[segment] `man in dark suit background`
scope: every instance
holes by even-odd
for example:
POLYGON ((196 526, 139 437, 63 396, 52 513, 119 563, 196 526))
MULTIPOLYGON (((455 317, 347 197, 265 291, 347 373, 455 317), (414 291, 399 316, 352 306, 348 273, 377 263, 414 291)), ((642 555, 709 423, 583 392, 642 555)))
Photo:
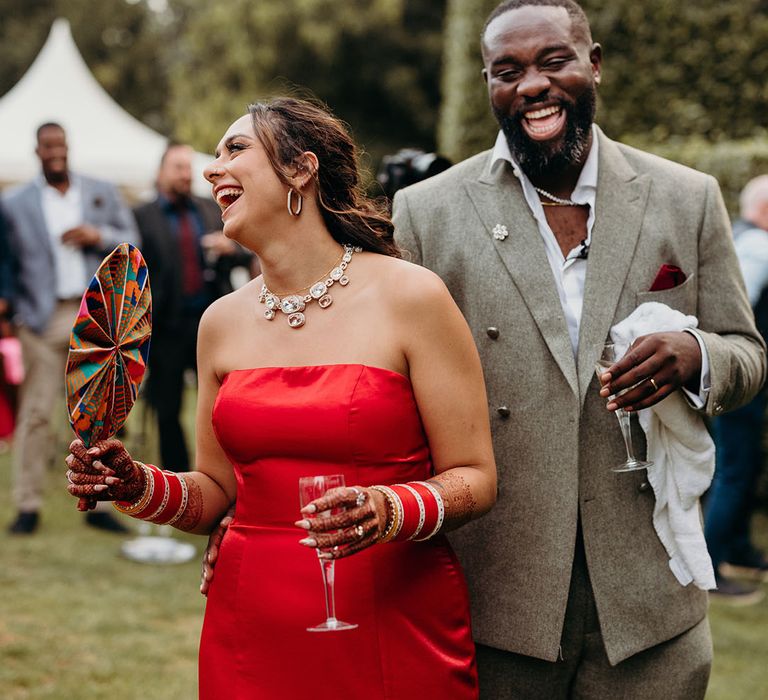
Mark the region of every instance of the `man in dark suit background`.
POLYGON ((221 230, 220 210, 214 201, 192 195, 192 147, 178 143, 169 143, 162 157, 157 177, 157 198, 134 210, 142 241, 141 249, 148 266, 153 297, 153 333, 149 364, 148 399, 157 416, 160 439, 161 461, 165 468, 181 471, 189 470, 190 459, 179 417, 181 410, 185 370, 196 369, 196 343, 199 321, 206 308, 217 298, 231 291, 230 273, 235 265, 250 267, 253 257, 225 236, 221 230))

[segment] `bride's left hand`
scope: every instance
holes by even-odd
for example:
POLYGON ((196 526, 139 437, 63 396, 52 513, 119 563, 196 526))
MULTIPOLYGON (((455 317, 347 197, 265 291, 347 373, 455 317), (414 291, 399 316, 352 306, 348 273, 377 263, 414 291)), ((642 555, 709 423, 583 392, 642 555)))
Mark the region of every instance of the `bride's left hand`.
POLYGON ((300 511, 304 518, 295 522, 296 526, 307 531, 300 543, 305 546, 318 549, 320 558, 336 559, 355 553, 376 543, 385 530, 387 522, 387 506, 385 497, 378 491, 360 486, 329 489, 322 497, 311 502, 300 511), (336 509, 342 509, 337 514, 330 513, 336 509))

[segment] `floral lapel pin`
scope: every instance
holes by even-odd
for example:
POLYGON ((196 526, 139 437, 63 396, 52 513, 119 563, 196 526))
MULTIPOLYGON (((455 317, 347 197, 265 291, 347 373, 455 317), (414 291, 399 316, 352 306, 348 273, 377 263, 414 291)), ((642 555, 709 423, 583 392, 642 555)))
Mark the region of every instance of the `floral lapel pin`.
POLYGON ((502 241, 506 239, 509 234, 508 230, 506 226, 502 224, 496 224, 492 230, 493 238, 497 240, 502 241))

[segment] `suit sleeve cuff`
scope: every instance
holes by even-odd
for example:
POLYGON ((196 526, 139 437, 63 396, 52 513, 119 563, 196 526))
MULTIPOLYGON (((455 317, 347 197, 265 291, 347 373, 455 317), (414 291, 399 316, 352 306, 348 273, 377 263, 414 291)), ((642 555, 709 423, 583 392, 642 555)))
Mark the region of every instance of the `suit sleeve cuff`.
POLYGON ((698 410, 703 409, 706 403, 709 392, 711 388, 710 367, 708 352, 701 336, 695 329, 686 329, 683 331, 691 334, 698 342, 701 354, 700 386, 697 394, 683 387, 682 390, 685 397, 689 404, 694 408, 698 410))

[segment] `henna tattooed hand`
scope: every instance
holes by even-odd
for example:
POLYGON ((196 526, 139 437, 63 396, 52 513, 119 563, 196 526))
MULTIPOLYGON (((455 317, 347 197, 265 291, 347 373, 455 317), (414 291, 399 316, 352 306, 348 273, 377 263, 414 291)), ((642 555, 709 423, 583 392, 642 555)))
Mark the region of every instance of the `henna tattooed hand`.
POLYGON ((295 525, 307 531, 304 539, 300 540, 300 544, 320 550, 320 557, 330 559, 341 558, 355 553, 376 543, 384 532, 387 522, 387 506, 385 497, 378 491, 358 486, 329 489, 322 497, 311 502, 301 510, 304 519, 296 521, 295 525), (340 509, 336 514, 330 511, 340 509))
POLYGON ((70 445, 70 453, 65 460, 67 467, 68 492, 79 499, 78 510, 87 510, 95 507, 96 501, 111 500, 135 501, 142 494, 145 484, 145 473, 133 461, 121 442, 116 439, 107 439, 87 449, 81 440, 74 440, 70 445))
POLYGON ((218 556, 219 549, 222 543, 227 530, 233 519, 235 509, 234 505, 229 509, 216 528, 209 536, 208 544, 204 553, 202 563, 200 592, 203 596, 207 596, 214 574, 214 569, 218 556))

